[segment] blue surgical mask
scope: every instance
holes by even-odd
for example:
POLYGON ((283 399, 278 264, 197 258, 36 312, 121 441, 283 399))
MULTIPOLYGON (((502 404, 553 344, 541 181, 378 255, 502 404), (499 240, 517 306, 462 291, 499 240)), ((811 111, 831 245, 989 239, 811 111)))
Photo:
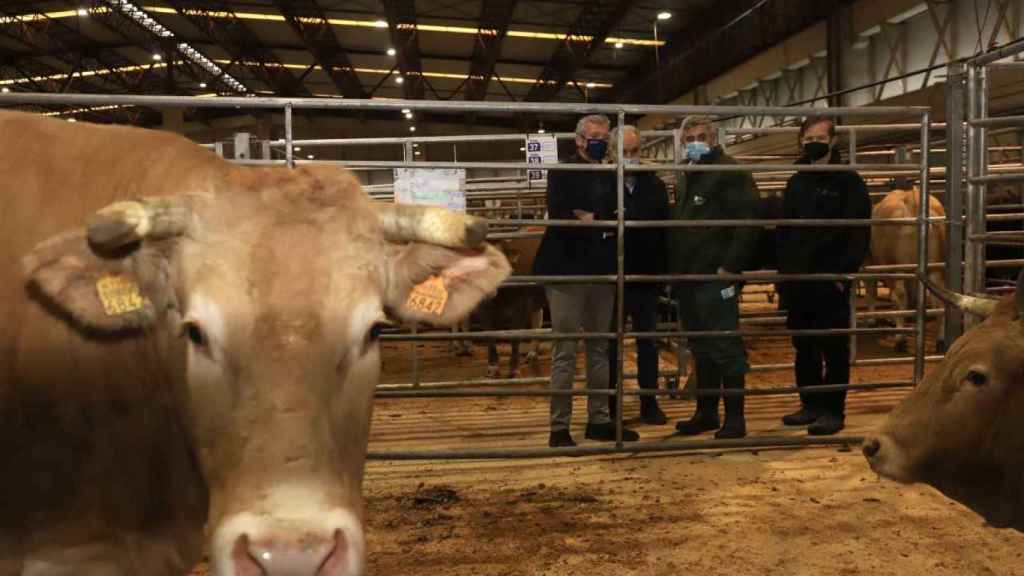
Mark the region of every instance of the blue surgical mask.
POLYGON ((699 162, 701 158, 711 152, 710 146, 706 142, 696 141, 686 143, 686 153, 688 158, 694 163, 699 162))
POLYGON ((586 149, 587 156, 592 160, 597 161, 603 160, 606 154, 608 146, 608 142, 603 139, 588 139, 586 149))

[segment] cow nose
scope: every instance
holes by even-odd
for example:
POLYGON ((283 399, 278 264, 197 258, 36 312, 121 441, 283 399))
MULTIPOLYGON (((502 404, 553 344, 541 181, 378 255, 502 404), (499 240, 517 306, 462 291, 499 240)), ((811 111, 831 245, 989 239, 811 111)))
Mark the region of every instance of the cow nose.
POLYGON ((873 458, 879 451, 881 447, 881 442, 876 438, 870 437, 865 439, 862 445, 862 451, 866 458, 873 458))
POLYGON ((291 535, 286 539, 265 538, 251 540, 246 534, 240 535, 232 550, 235 568, 235 576, 346 576, 348 545, 342 530, 336 530, 333 536, 306 534, 291 535))

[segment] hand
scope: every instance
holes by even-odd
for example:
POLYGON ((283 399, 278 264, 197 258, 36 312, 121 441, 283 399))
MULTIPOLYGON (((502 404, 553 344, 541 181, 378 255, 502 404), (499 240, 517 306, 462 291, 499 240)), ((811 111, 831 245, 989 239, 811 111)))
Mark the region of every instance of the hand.
POLYGON ((585 222, 594 222, 594 213, 578 209, 574 209, 573 213, 576 217, 578 219, 585 222))

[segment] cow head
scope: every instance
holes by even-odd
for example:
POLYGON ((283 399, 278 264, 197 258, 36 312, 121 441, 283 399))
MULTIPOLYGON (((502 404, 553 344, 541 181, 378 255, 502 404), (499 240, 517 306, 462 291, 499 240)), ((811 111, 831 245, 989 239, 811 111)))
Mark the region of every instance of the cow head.
POLYGON ((1024 429, 1020 422, 1024 411, 1024 280, 1022 271, 1016 298, 999 301, 974 298, 953 293, 928 283, 930 289, 946 301, 974 314, 986 316, 986 320, 958 340, 941 363, 892 411, 876 434, 865 439, 863 451, 873 470, 883 476, 902 482, 925 482, 978 512, 995 525, 1018 524, 1024 520, 1021 498, 1024 492, 1024 429))
POLYGON ((507 260, 484 241, 486 221, 439 209, 372 204, 348 172, 302 169, 254 171, 212 194, 140 199, 112 204, 94 214, 84 229, 45 242, 23 260, 34 289, 53 308, 90 338, 152 338, 158 364, 209 495, 208 535, 215 573, 220 576, 277 575, 361 575, 364 561, 361 486, 373 397, 380 370, 378 337, 383 324, 392 320, 451 324, 465 316, 509 274, 507 260))

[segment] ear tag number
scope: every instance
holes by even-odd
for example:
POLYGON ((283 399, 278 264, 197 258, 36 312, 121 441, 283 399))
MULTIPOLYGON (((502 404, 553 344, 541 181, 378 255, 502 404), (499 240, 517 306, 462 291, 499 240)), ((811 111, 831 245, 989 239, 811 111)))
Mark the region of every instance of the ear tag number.
POLYGON ((141 295, 138 285, 132 280, 123 276, 102 276, 96 283, 96 290, 104 309, 105 314, 109 316, 118 316, 139 310, 148 304, 148 299, 141 295))
POLYGON ((448 292, 444 285, 443 279, 436 275, 430 277, 423 282, 415 286, 410 293, 406 303, 407 307, 412 310, 441 316, 448 298, 448 292))

